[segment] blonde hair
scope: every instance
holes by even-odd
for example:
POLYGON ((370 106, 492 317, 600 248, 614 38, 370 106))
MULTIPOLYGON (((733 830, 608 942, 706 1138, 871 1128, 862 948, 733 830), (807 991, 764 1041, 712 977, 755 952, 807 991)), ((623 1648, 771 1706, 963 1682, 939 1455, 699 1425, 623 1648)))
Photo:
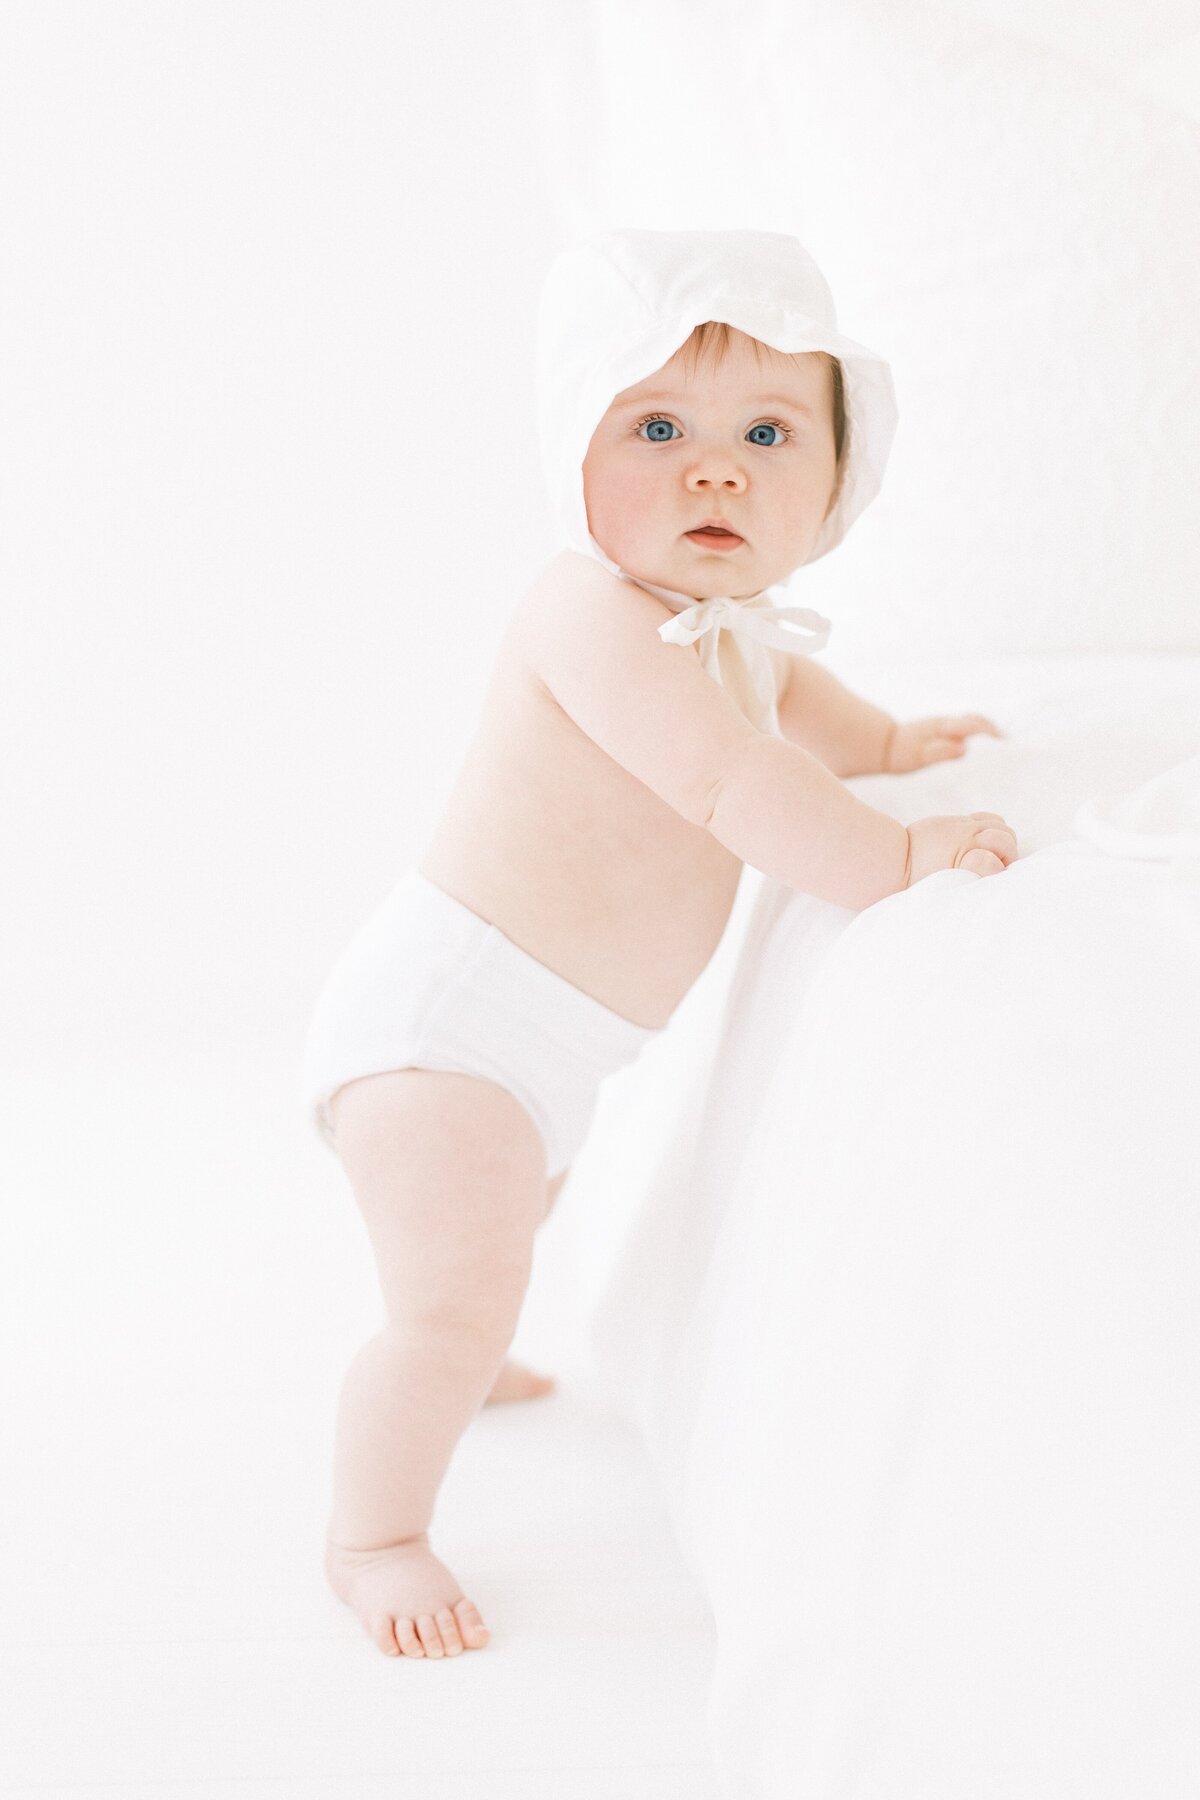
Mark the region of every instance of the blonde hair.
MULTIPOLYGON (((705 358, 711 358, 718 367, 729 351, 731 327, 724 321, 710 320, 696 326, 678 352, 690 359, 693 374, 705 358)), ((843 369, 840 360, 831 354, 823 352, 773 353, 779 355, 816 354, 830 366, 832 380, 832 407, 839 485, 846 431, 845 393, 843 369)), ((761 363, 761 350, 770 348, 751 336, 755 357, 761 363)))

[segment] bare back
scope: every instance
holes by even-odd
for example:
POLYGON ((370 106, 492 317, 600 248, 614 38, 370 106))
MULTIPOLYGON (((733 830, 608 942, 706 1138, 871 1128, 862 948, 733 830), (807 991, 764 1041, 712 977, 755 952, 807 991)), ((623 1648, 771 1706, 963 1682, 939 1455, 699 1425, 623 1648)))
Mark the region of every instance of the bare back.
MULTIPOLYGON (((418 865, 421 873, 558 974, 639 1026, 662 1027, 708 963, 728 922, 743 864, 701 825, 686 818, 607 753, 563 709, 540 674, 536 619, 556 581, 570 580, 584 558, 567 551, 551 563, 514 611, 499 650, 476 732, 452 788, 447 807, 418 865)), ((666 604, 638 589, 663 621, 673 616, 666 604)))

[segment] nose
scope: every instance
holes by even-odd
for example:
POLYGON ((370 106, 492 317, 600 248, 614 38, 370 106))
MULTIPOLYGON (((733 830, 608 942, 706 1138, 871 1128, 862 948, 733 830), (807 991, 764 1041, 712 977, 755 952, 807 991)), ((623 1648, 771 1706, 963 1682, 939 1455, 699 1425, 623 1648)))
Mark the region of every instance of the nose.
POLYGON ((690 491, 701 491, 714 488, 720 488, 735 492, 742 492, 746 485, 745 473, 727 452, 713 451, 706 455, 698 456, 687 472, 686 481, 690 491))

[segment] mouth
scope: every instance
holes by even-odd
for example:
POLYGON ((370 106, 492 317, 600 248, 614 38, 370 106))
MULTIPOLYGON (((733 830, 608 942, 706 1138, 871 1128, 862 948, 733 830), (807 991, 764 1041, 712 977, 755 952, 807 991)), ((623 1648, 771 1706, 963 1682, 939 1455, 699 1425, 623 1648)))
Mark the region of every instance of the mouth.
POLYGON ((709 550, 728 551, 740 547, 745 541, 740 535, 715 521, 708 521, 703 525, 685 533, 686 537, 699 547, 709 550))

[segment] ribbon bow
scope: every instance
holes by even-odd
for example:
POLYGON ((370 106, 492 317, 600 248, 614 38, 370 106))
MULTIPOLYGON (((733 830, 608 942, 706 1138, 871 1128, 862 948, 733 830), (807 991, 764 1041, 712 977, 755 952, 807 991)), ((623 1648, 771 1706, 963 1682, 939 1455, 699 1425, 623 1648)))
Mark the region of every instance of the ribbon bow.
POLYGON ((829 637, 831 622, 809 607, 773 604, 769 591, 743 600, 717 596, 686 607, 658 628, 660 638, 667 643, 690 645, 704 638, 700 651, 700 664, 720 685, 729 687, 741 711, 760 729, 778 734, 774 670, 766 645, 793 655, 811 654, 823 648, 829 637))

